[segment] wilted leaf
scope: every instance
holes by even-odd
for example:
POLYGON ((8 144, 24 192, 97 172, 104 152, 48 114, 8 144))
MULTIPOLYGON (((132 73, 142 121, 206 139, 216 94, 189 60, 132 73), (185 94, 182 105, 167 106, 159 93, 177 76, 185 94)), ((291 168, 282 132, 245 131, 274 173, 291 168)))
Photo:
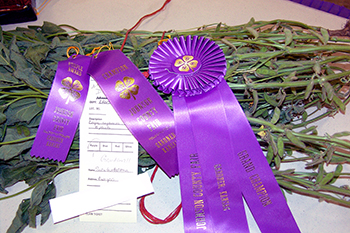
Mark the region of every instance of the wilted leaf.
POLYGON ((7 117, 7 124, 9 125, 13 125, 16 123, 22 122, 26 122, 28 125, 32 119, 41 112, 42 112, 44 107, 42 105, 40 108, 34 98, 30 101, 24 101, 23 99, 23 102, 28 102, 24 104, 26 105, 19 105, 21 106, 15 105, 11 105, 5 113, 7 117))
POLYGON ((7 233, 17 233, 22 232, 24 228, 28 226, 29 222, 29 215, 28 211, 29 205, 29 199, 24 199, 21 204, 20 204, 16 213, 16 215, 7 231, 7 233))
POLYGON ((49 45, 47 44, 41 43, 37 43, 27 49, 24 55, 25 55, 26 59, 27 59, 32 62, 35 67, 37 70, 41 70, 41 61, 42 61, 46 58, 49 51, 49 45))
POLYGON ((51 211, 49 203, 49 200, 55 198, 56 196, 56 189, 53 181, 48 186, 42 199, 42 201, 39 206, 40 206, 41 210, 40 215, 41 213, 41 225, 43 225, 48 219, 50 215, 51 211))
POLYGON ((51 87, 51 82, 50 82, 46 80, 45 81, 40 79, 39 75, 37 75, 31 68, 27 68, 23 70, 17 70, 13 73, 16 78, 36 88, 43 89, 47 89, 51 87))
MULTIPOLYGON (((28 141, 6 145, 1 146, 0 149, 0 159, 7 161, 8 160, 16 156, 17 156, 25 150, 30 148, 34 142, 31 140, 28 141)), ((7 128, 6 136, 5 137, 4 142, 6 142, 16 140, 25 137, 24 135, 19 135, 16 129, 17 128, 7 128)), ((37 129, 33 130, 35 132, 31 132, 32 134, 36 132, 37 129)))
POLYGON ((23 69, 28 68, 28 64, 26 59, 25 58, 20 52, 17 45, 16 44, 16 38, 14 37, 11 42, 9 49, 10 53, 9 56, 11 61, 12 61, 16 64, 15 69, 23 69))

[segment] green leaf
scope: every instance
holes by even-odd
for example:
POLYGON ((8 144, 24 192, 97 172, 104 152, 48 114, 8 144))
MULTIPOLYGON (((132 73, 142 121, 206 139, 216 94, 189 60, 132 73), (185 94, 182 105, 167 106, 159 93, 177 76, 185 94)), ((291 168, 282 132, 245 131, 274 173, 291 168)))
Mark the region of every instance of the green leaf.
POLYGON ((322 162, 321 164, 319 164, 318 168, 318 172, 316 178, 315 184, 319 184, 320 183, 324 176, 325 171, 324 170, 324 166, 322 162))
POLYGON ((291 130, 286 129, 285 132, 288 139, 295 145, 301 148, 305 149, 306 147, 306 145, 299 139, 295 136, 293 134, 291 130))
POLYGON ((37 43, 27 49, 24 55, 26 59, 27 59, 32 62, 35 67, 37 70, 41 70, 41 64, 40 64, 47 56, 50 49, 48 44, 41 43, 37 43))
POLYGON ((338 164, 334 172, 334 175, 333 179, 328 183, 331 184, 332 184, 336 182, 336 181, 340 176, 343 169, 343 168, 342 164, 338 164))
POLYGON ((17 233, 22 232, 24 228, 28 226, 29 222, 29 215, 28 210, 30 201, 28 200, 30 199, 24 199, 19 206, 17 211, 16 214, 16 215, 7 231, 7 233, 17 233))
POLYGON ((326 45, 328 41, 329 41, 330 37, 327 29, 323 28, 321 28, 320 30, 322 37, 323 35, 324 40, 323 40, 325 43, 326 45))
POLYGON ((24 56, 20 53, 19 49, 16 43, 16 37, 14 37, 11 42, 9 49, 9 56, 10 60, 14 62, 16 64, 15 69, 24 69, 28 68, 28 63, 24 56))
POLYGON ((286 28, 284 29, 285 37, 285 46, 286 46, 290 45, 293 40, 293 38, 292 31, 290 29, 286 28))
POLYGON ((259 36, 259 34, 254 28, 250 27, 246 27, 247 31, 254 36, 254 39, 257 39, 259 36))
POLYGON ((40 204, 41 212, 40 211, 41 217, 41 225, 43 225, 49 218, 51 211, 49 203, 49 200, 55 198, 56 196, 56 188, 53 181, 48 186, 40 204))
POLYGON ((274 156, 277 155, 278 151, 276 142, 275 142, 273 137, 271 133, 272 132, 268 132, 269 141, 269 145, 271 146, 273 150, 273 154, 274 156))
POLYGON ((320 182, 319 185, 325 185, 333 179, 334 175, 334 173, 327 173, 324 177, 320 182))
POLYGON ((273 124, 276 124, 278 121, 279 120, 281 111, 280 110, 278 107, 275 107, 273 116, 270 122, 273 124))
MULTIPOLYGON (((27 149, 28 149, 32 146, 33 142, 34 141, 30 140, 28 141, 0 146, 0 159, 7 161, 20 154, 27 149)), ((4 141, 4 142, 8 142, 19 139, 23 138, 23 136, 19 135, 16 128, 7 128, 6 135, 4 141)), ((31 132, 32 136, 36 131, 37 129, 32 129, 31 132)))
POLYGON ((264 92, 264 99, 270 104, 275 107, 278 106, 278 102, 273 98, 269 95, 268 96, 267 92, 264 92))
POLYGON ((257 110, 254 115, 254 117, 257 117, 264 114, 264 113, 268 112, 268 108, 263 108, 258 110, 257 110))
POLYGON ((270 143, 267 150, 267 154, 266 158, 269 164, 271 164, 272 161, 274 157, 272 145, 271 147, 270 143))
POLYGON ((139 44, 139 48, 142 48, 150 44, 157 42, 159 40, 156 38, 151 38, 146 40, 145 40, 139 44))
POLYGON ((342 137, 349 136, 350 135, 350 131, 341 131, 343 132, 339 132, 332 135, 332 137, 342 137))
POLYGON ((277 142, 278 154, 280 158, 283 158, 284 154, 284 146, 283 137, 279 136, 277 140, 277 142))
POLYGON ((305 122, 306 121, 308 117, 308 114, 305 110, 302 115, 302 121, 305 122))
POLYGON ((324 81, 323 86, 326 92, 328 100, 331 101, 333 98, 334 94, 334 90, 332 86, 329 82, 325 82, 324 81))
POLYGON ((216 27, 215 32, 219 32, 221 28, 221 24, 223 23, 220 23, 222 22, 218 23, 216 27))
POLYGON ((246 25, 247 27, 251 27, 255 22, 255 20, 252 16, 249 21, 246 25))
POLYGON ((306 89, 305 92, 304 99, 308 99, 310 95, 311 91, 312 92, 314 85, 314 81, 312 80, 310 80, 309 84, 308 84, 306 89))
POLYGON ((346 108, 345 104, 344 104, 340 98, 338 96, 334 95, 333 98, 333 100, 338 107, 339 107, 342 112, 345 112, 346 108))
POLYGON ((13 73, 16 78, 36 88, 43 89, 49 89, 51 86, 51 82, 50 82, 46 80, 45 81, 41 80, 39 75, 37 75, 31 68, 27 68, 22 70, 17 70, 13 73))
POLYGON ((274 159, 276 169, 279 170, 280 169, 281 159, 279 156, 275 156, 274 159))
MULTIPOLYGON (((42 112, 44 107, 43 106, 39 107, 36 102, 35 99, 31 99, 31 102, 22 100, 24 101, 22 102, 27 102, 26 104, 21 106, 11 105, 5 113, 7 116, 7 124, 10 125, 21 122, 26 122, 28 125, 32 119, 41 112, 42 112)), ((20 101, 16 101, 18 102, 22 101, 21 99, 20 101)))

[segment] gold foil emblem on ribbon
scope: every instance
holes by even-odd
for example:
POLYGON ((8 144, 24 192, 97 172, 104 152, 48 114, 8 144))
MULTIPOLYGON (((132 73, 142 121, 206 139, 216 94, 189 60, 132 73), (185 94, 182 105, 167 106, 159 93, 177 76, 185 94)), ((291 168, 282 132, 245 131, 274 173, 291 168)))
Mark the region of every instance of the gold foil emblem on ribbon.
POLYGON ((66 99, 67 100, 65 104, 68 104, 70 100, 72 103, 81 97, 81 95, 78 91, 84 90, 83 89, 83 87, 80 81, 78 80, 76 80, 73 82, 72 78, 68 77, 61 81, 61 84, 66 87, 60 87, 58 91, 62 99, 66 99))
POLYGON ((135 95, 136 96, 138 94, 139 86, 135 84, 136 85, 133 85, 135 81, 133 78, 127 76, 123 78, 123 81, 119 80, 116 82, 115 89, 117 92, 121 92, 119 96, 124 99, 130 99, 131 97, 132 96, 135 101, 136 99, 135 95))

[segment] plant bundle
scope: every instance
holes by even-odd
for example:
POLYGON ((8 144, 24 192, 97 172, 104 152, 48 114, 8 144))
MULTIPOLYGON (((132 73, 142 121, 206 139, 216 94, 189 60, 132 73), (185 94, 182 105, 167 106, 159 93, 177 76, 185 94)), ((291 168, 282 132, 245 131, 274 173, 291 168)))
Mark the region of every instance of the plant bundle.
MULTIPOLYGON (((195 35, 209 38, 217 43, 224 52, 227 62, 226 80, 239 101, 253 129, 279 184, 283 190, 313 197, 346 207, 350 207, 350 187, 338 185, 337 180, 350 176, 343 171, 343 164, 350 163, 350 142, 340 138, 350 135, 350 132, 341 132, 331 135, 318 135, 316 125, 317 121, 344 111, 349 100, 350 80, 350 39, 342 36, 347 34, 348 28, 338 31, 329 31, 323 28, 287 20, 261 21, 257 22, 253 19, 244 25, 230 26, 219 23, 182 31, 173 30, 162 32, 131 31, 124 45, 126 31, 82 31, 68 25, 55 25, 46 21, 42 26, 31 26, 10 31, 0 31, 0 193, 7 194, 7 188, 23 180, 30 186, 19 193, 33 189, 31 197, 20 203, 17 213, 8 232, 20 232, 27 226, 36 227, 36 216, 41 214, 41 224, 45 223, 51 213, 48 200, 55 197, 54 177, 66 171, 79 167, 79 135, 77 131, 67 159, 64 163, 31 157, 29 153, 35 137, 55 73, 58 62, 67 59, 67 49, 72 46, 79 48, 80 54, 89 54, 98 48, 111 43, 116 50, 123 46, 123 51, 134 64, 147 76, 149 58, 162 40, 179 36, 195 35), (305 170, 301 171, 294 169, 281 170, 281 163, 304 163, 305 170), (334 165, 334 171, 326 171, 324 167, 330 164, 334 165)), ((139 152, 139 173, 154 167, 155 162, 141 146, 139 152)), ((159 93, 167 104, 172 107, 171 96, 159 93)), ((18 194, 14 194, 0 198, 4 200, 18 194)))

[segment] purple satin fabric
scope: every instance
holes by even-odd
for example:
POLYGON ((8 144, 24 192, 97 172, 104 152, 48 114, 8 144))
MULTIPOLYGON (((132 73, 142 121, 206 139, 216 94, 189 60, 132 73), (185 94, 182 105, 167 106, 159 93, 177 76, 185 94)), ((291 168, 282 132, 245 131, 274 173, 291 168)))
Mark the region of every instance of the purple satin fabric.
POLYGON ((193 221, 195 215, 185 214, 187 212, 193 212, 194 207, 192 199, 196 192, 192 193, 194 185, 193 172, 200 173, 203 195, 207 201, 204 205, 209 209, 210 214, 206 213, 206 217, 212 225, 208 224, 213 229, 208 232, 249 232, 242 196, 239 186, 240 181, 235 172, 231 157, 233 152, 230 143, 230 137, 226 122, 223 106, 218 92, 213 90, 198 96, 190 97, 177 97, 173 96, 173 101, 175 121, 175 125, 178 141, 178 154, 182 200, 187 202, 192 201, 193 204, 183 205, 185 232, 199 232, 203 229, 190 230, 194 224, 193 221), (191 148, 197 155, 197 159, 193 159, 188 148, 191 148))
POLYGON ((58 63, 56 74, 43 114, 33 146, 30 153, 33 156, 60 161, 65 161, 75 134, 85 102, 89 85, 89 77, 86 73, 90 62, 91 57, 79 56, 58 63))
POLYGON ((206 93, 192 97, 179 97, 173 96, 175 122, 178 144, 178 155, 182 198, 186 203, 183 207, 185 232, 193 232, 193 208, 191 196, 192 178, 191 173, 196 169, 191 169, 191 151, 196 151, 199 161, 204 193, 208 202, 210 217, 210 223, 212 223, 213 232, 249 232, 247 225, 242 199, 243 195, 262 233, 284 232, 293 233, 300 232, 272 172, 241 107, 226 82, 222 82, 214 89, 206 93), (220 165, 220 170, 223 174, 218 176, 217 165, 220 165))
POLYGON ((193 134, 190 116, 187 109, 186 102, 184 98, 173 97, 173 105, 176 106, 174 117, 176 123, 175 128, 177 135, 177 147, 180 176, 181 197, 182 201, 184 226, 186 233, 205 232, 215 232, 215 228, 209 208, 210 201, 203 177, 204 171, 202 165, 203 160, 198 154, 193 134))
POLYGON ((233 93, 226 82, 222 82, 216 89, 220 94, 224 104, 225 113, 230 134, 231 145, 233 149, 232 160, 234 162, 235 174, 240 180, 240 187, 243 195, 262 233, 296 233, 300 231, 295 221, 271 169, 266 159, 245 115, 233 93))
POLYGON ((134 64, 119 50, 112 50, 99 53, 96 58, 92 58, 88 72, 96 81, 126 126, 144 148, 154 159, 168 176, 171 177, 178 174, 178 168, 176 148, 176 139, 174 125, 174 118, 172 112, 159 95, 145 78, 134 64))

